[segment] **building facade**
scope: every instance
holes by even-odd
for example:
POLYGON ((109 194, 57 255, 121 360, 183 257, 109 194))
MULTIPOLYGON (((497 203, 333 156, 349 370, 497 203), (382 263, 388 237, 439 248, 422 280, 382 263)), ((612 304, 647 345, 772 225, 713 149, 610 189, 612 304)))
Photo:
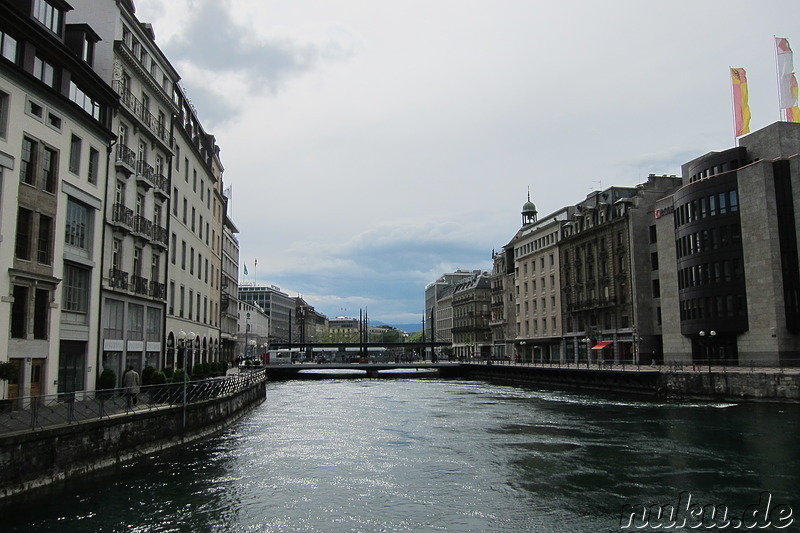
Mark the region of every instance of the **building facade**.
POLYGON ((0 359, 17 365, 19 375, 8 384, 7 398, 94 390, 98 370, 99 290, 102 274, 103 226, 107 176, 106 157, 114 140, 110 122, 118 98, 95 70, 95 52, 100 38, 90 25, 66 23, 76 19, 65 2, 22 0, 0 3, 0 236, 0 291, 5 312, 0 314, 0 342, 5 348, 0 359))
POLYGON ((654 215, 660 258, 675 266, 661 276, 661 315, 663 319, 664 355, 667 359, 732 365, 751 364, 800 365, 800 259, 798 255, 800 228, 797 215, 800 209, 800 157, 800 124, 779 122, 740 138, 738 147, 705 155, 682 165, 683 187, 657 204, 654 215))
POLYGON ((491 283, 489 274, 482 272, 456 284, 453 291, 452 301, 453 323, 452 330, 454 355, 460 359, 483 358, 491 358, 492 345, 490 321, 491 297, 491 283))
POLYGON ((281 291, 279 287, 272 285, 243 284, 238 287, 239 300, 261 309, 269 318, 269 325, 270 329, 269 338, 270 342, 287 342, 296 341, 291 332, 292 324, 295 320, 294 314, 295 308, 295 301, 285 293, 281 291))

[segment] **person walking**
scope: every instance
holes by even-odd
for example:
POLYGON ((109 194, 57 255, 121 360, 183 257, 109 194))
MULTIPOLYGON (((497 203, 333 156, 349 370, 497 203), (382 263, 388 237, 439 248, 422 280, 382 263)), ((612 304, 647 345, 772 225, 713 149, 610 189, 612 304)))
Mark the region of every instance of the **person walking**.
POLYGON ((133 366, 131 364, 123 377, 123 383, 124 393, 127 399, 127 407, 129 409, 136 405, 138 401, 138 394, 140 391, 140 375, 135 371, 133 366))

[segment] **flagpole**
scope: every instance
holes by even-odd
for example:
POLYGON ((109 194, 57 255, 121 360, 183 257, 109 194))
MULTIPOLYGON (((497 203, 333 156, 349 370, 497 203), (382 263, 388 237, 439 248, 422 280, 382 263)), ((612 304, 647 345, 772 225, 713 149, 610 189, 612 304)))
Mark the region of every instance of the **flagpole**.
POLYGON ((731 112, 731 116, 733 125, 732 129, 734 132, 734 146, 738 148, 738 138, 736 135, 736 112, 734 98, 734 90, 732 76, 732 72, 733 68, 729 65, 727 74, 730 91, 731 112))

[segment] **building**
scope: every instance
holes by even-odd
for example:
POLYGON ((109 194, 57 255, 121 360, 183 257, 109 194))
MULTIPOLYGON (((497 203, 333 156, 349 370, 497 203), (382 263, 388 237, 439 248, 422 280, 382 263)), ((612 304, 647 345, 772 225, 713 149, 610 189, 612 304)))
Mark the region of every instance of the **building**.
POLYGON ((327 326, 327 317, 319 313, 301 297, 297 296, 295 299, 295 315, 296 319, 294 328, 293 339, 301 343, 309 343, 320 342, 324 337, 327 326))
POLYGON ((238 295, 240 300, 261 309, 269 318, 270 331, 269 336, 270 342, 291 342, 298 339, 294 339, 291 330, 294 319, 295 303, 294 299, 290 297, 274 285, 266 285, 247 284, 238 286, 238 295))
POLYGON ((74 0, 75 14, 96 28, 100 39, 95 49, 95 60, 98 71, 117 93, 121 104, 111 126, 118 136, 109 161, 111 171, 106 199, 101 316, 102 369, 112 369, 119 378, 127 366, 140 370, 147 365, 159 368, 164 364, 164 333, 167 293, 167 257, 169 242, 168 224, 170 197, 169 175, 174 141, 171 129, 171 117, 181 112, 173 99, 173 91, 178 75, 155 43, 152 28, 136 19, 132 2, 74 0))
POLYGON ((236 357, 234 361, 243 359, 260 358, 269 350, 270 319, 262 308, 239 300, 238 305, 238 319, 236 341, 236 357))
POLYGON ((454 355, 460 359, 477 357, 484 358, 491 357, 492 344, 490 322, 491 294, 491 283, 489 274, 482 272, 456 284, 454 288, 452 299, 453 324, 452 329, 454 355))
POLYGON ((509 263, 513 266, 513 284, 509 284, 504 301, 505 306, 513 303, 513 310, 505 310, 515 320, 508 325, 512 326, 510 335, 506 337, 507 354, 524 361, 546 362, 561 361, 563 356, 562 319, 561 268, 559 246, 566 226, 571 223, 574 207, 563 208, 539 220, 536 216, 535 208, 529 199, 523 209, 523 226, 509 244, 504 247, 509 263))
POLYGON ((7 360, 18 366, 19 376, 8 385, 7 398, 94 390, 99 364, 97 341, 100 328, 100 299, 98 295, 102 276, 103 228, 107 175, 106 159, 114 140, 110 122, 118 98, 95 70, 99 34, 87 24, 68 24, 75 19, 67 3, 20 0, 0 3, 0 237, 0 249, 2 308, 6 311, 0 314, 0 361, 7 360))
POLYGON ((638 361, 639 350, 659 352, 661 339, 656 327, 658 302, 652 291, 656 286, 658 259, 652 255, 654 243, 649 238, 655 202, 673 191, 680 185, 680 177, 649 175, 647 182, 634 187, 614 187, 590 193, 584 201, 576 205, 571 222, 564 227, 564 234, 559 246, 561 277, 565 360, 571 362, 638 361))
POLYGON ((341 317, 331 318, 328 321, 328 329, 326 342, 356 343, 361 341, 361 320, 354 318, 339 316, 341 317))
POLYGON ((707 154, 682 165, 683 186, 673 194, 659 201, 652 215, 661 271, 660 292, 664 359, 701 362, 710 360, 718 364, 797 364, 800 351, 800 270, 798 252, 800 197, 800 152, 800 124, 779 122, 740 138, 738 147, 707 154))
POLYGON ((238 282, 239 250, 239 243, 236 235, 239 231, 227 213, 228 198, 226 198, 225 216, 222 234, 222 247, 220 292, 220 339, 221 349, 220 356, 221 360, 231 362, 235 360, 239 355, 237 347, 237 340, 239 316, 238 282))
POLYGON ((481 272, 480 270, 473 270, 469 271, 460 269, 455 272, 443 274, 433 282, 427 285, 425 289, 425 310, 424 321, 428 325, 425 340, 439 342, 451 340, 451 333, 447 328, 450 319, 444 316, 440 317, 437 306, 439 301, 448 290, 448 288, 462 281, 470 278, 481 272), (440 323, 445 329, 439 329, 440 323))
POLYGON ((156 43, 152 26, 136 19, 134 3, 129 0, 112 1, 73 0, 77 15, 97 27, 101 40, 95 54, 99 72, 119 95, 121 106, 112 126, 118 137, 113 154, 113 174, 107 200, 104 269, 108 274, 103 284, 103 366, 119 373, 127 366, 181 367, 179 338, 188 335, 194 339, 188 353, 188 365, 220 359, 220 317, 222 246, 224 207, 222 192, 222 166, 214 137, 204 131, 193 107, 179 84, 179 75, 156 43))

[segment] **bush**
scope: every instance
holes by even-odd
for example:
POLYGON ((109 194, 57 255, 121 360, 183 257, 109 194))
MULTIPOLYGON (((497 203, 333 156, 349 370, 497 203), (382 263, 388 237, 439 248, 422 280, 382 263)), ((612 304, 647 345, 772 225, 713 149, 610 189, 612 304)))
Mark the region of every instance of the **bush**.
POLYGON ((164 371, 155 371, 152 375, 151 384, 155 385, 159 385, 166 384, 167 378, 164 371))
POLYGON ((153 383, 153 376, 156 372, 156 369, 150 365, 144 367, 142 371, 142 385, 149 385, 153 383))
POLYGON ((163 368, 163 372, 168 381, 172 380, 174 372, 174 368, 170 366, 163 368))
POLYGON ((113 369, 109 368, 105 368, 102 372, 98 378, 97 383, 97 389, 102 390, 112 389, 116 388, 117 383, 116 374, 113 369))
POLYGON ((195 376, 201 377, 206 375, 207 371, 206 364, 202 363, 197 363, 192 369, 192 375, 195 376))
POLYGON ((173 383, 181 383, 186 380, 188 379, 183 369, 176 369, 173 373, 171 381, 173 383))

